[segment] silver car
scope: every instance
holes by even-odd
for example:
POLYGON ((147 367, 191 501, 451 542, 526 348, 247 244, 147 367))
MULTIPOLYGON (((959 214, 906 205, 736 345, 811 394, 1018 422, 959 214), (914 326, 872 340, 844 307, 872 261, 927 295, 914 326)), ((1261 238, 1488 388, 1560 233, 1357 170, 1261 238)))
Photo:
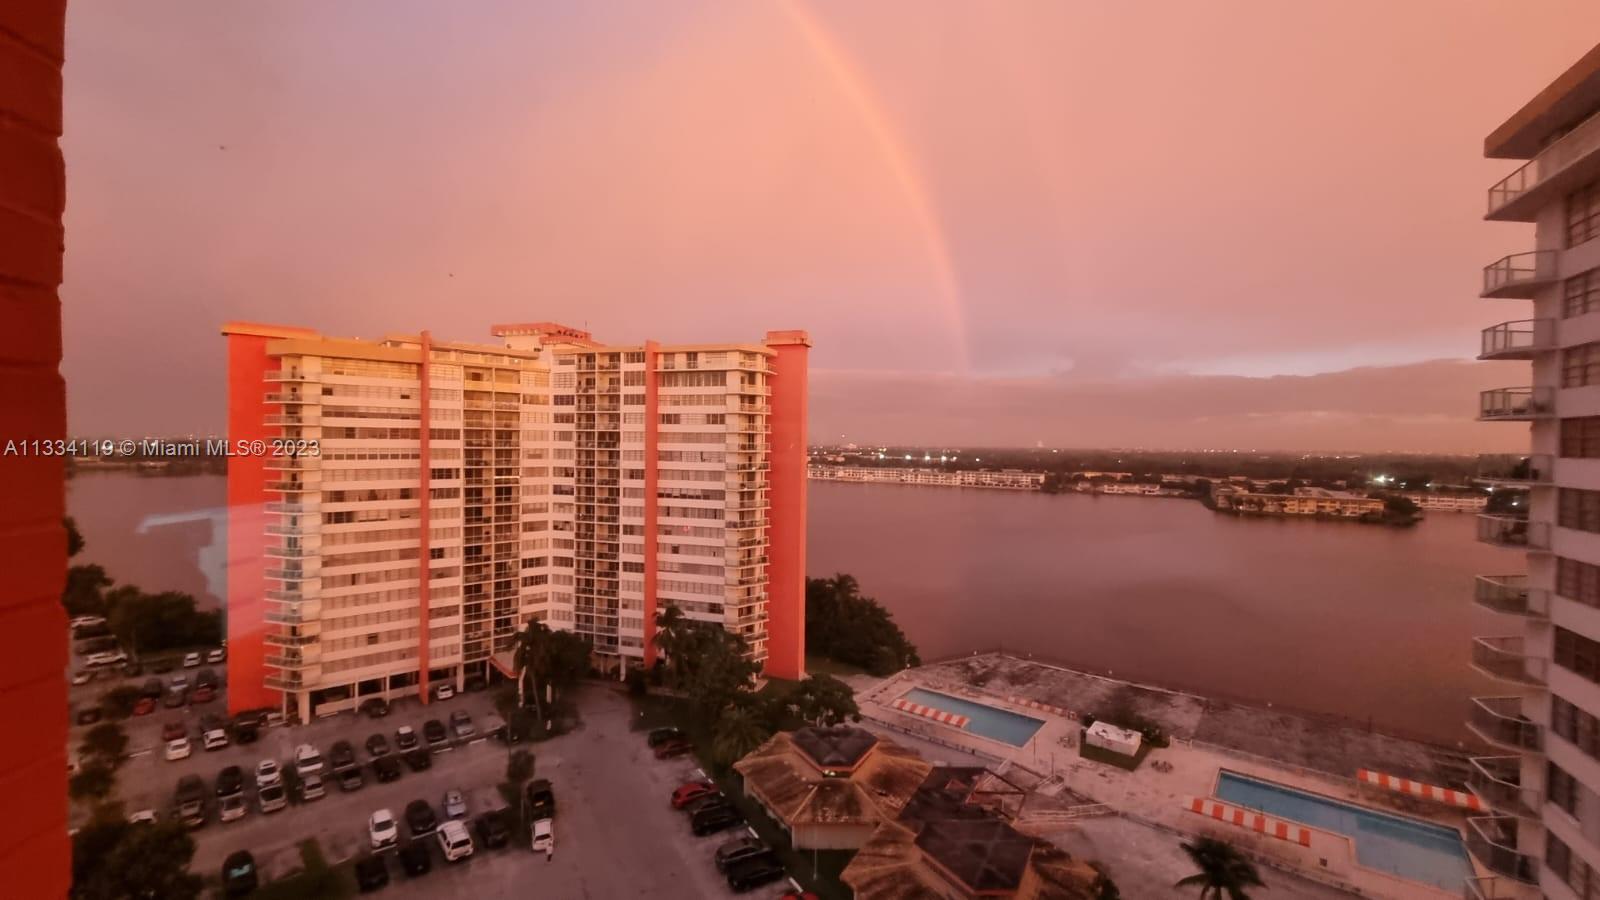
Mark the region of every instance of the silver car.
POLYGON ((443 808, 447 819, 465 819, 467 815, 467 806, 463 795, 459 790, 451 789, 444 795, 443 808))

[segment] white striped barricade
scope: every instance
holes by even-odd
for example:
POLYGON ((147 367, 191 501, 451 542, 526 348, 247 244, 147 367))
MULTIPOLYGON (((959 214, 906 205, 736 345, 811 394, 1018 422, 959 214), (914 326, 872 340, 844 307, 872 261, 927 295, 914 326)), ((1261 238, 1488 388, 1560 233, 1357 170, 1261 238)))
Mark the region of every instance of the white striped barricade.
POLYGON ((1012 695, 1008 695, 1007 701, 1014 704, 1054 715, 1071 720, 1077 720, 1077 714, 1064 708, 1023 697, 1012 695))
POLYGON ((1309 847, 1311 843, 1311 829, 1301 824, 1271 817, 1255 811, 1242 808, 1210 798, 1192 797, 1184 806, 1190 811, 1216 820, 1305 847, 1309 847))
POLYGON ((897 710, 936 721, 960 729, 965 729, 970 721, 968 717, 915 703, 904 698, 899 698, 890 703, 891 707, 897 710))
POLYGON ((1473 811, 1484 811, 1486 808, 1480 799, 1474 794, 1415 781, 1410 779, 1362 768, 1358 773, 1358 782, 1379 787, 1391 791, 1473 811))

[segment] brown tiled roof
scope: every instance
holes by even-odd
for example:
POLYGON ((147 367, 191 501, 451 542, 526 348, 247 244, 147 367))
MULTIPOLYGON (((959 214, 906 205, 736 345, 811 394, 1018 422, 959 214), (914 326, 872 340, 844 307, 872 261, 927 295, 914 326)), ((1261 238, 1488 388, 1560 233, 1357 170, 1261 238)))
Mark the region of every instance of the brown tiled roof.
POLYGON ((798 744, 793 733, 779 733, 733 766, 744 777, 746 787, 789 826, 815 824, 870 824, 897 817, 933 767, 913 752, 890 741, 877 740, 857 758, 853 770, 832 775, 798 744))

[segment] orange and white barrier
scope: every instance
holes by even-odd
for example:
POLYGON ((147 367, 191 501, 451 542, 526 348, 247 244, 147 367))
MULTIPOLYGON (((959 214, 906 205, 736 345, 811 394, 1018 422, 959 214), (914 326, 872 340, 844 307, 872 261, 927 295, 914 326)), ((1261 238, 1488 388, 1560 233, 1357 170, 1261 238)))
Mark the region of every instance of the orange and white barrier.
POLYGON ((1209 798, 1192 797, 1185 806, 1192 812, 1304 847, 1309 847, 1311 843, 1311 829, 1303 825, 1271 817, 1252 810, 1248 810, 1209 798))
POLYGON ((1473 811, 1484 811, 1486 807, 1478 797, 1470 793, 1422 783, 1392 775, 1363 769, 1358 772, 1358 779, 1361 783, 1373 785, 1392 791, 1422 798, 1473 811))
POLYGON ((936 709, 912 702, 900 697, 891 703, 892 708, 915 715, 923 717, 958 728, 965 729, 970 721, 968 717, 936 709))
POLYGON ((1026 698, 1015 696, 1007 696, 1007 701, 1014 704, 1073 720, 1077 719, 1077 715, 1073 712, 1066 709, 1026 698))

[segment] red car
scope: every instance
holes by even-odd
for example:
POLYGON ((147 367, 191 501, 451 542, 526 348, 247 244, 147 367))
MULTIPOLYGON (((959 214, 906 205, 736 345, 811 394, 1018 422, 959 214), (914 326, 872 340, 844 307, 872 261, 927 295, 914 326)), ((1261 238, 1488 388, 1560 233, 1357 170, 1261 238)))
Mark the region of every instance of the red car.
POLYGON ((780 896, 779 900, 819 900, 818 895, 809 891, 801 892, 789 891, 780 896))
POLYGON ((693 745, 688 740, 675 739, 664 742, 655 748, 654 754, 657 759, 663 759, 683 755, 693 750, 693 745))
POLYGON ((178 720, 173 720, 165 723, 162 730, 162 741, 170 741, 187 736, 187 729, 183 722, 178 720))
POLYGON ((141 716, 151 714, 156 708, 156 701, 148 697, 144 697, 139 699, 134 706, 132 712, 133 716, 141 716))
POLYGON ((671 799, 671 804, 674 809, 680 809, 700 798, 717 791, 714 785, 707 781, 697 781, 684 784, 674 790, 671 799))
POLYGON ((194 689, 190 699, 191 704, 197 704, 209 702, 215 698, 215 689, 208 685, 203 685, 194 689))

